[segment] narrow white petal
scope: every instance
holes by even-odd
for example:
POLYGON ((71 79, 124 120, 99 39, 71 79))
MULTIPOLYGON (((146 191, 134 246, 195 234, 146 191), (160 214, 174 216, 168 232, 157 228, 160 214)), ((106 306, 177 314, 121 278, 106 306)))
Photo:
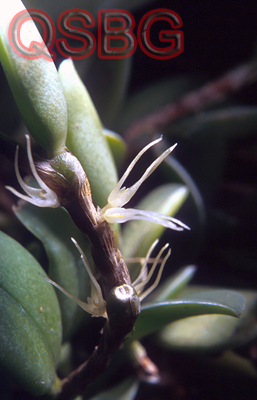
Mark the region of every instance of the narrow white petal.
POLYGON ((93 315, 94 316, 102 316, 99 309, 95 306, 82 301, 68 292, 61 286, 47 277, 39 273, 40 277, 41 276, 51 284, 57 288, 68 297, 72 299, 85 311, 93 315))
MULTIPOLYGON (((55 193, 50 189, 49 188, 39 176, 37 172, 35 167, 34 162, 32 155, 31 146, 30 136, 26 134, 25 137, 26 137, 27 145, 27 153, 30 166, 32 173, 35 179, 41 188, 48 192, 51 190, 51 192, 55 193)), ((57 199, 57 196, 55 195, 56 197, 57 199)))
POLYGON ((26 184, 23 180, 20 174, 18 164, 18 156, 19 146, 17 146, 15 156, 15 171, 17 179, 19 183, 22 188, 28 195, 28 197, 20 193, 12 187, 6 186, 6 188, 20 198, 30 203, 39 207, 45 207, 56 208, 60 206, 56 193, 49 188, 42 180, 39 176, 36 170, 32 156, 29 135, 26 135, 27 145, 27 151, 30 167, 34 177, 41 188, 35 188, 26 184))
POLYGON ((131 171, 137 162, 144 153, 151 147, 160 141, 162 137, 150 143, 142 149, 129 166, 120 180, 116 186, 110 194, 108 198, 108 204, 110 208, 110 206, 117 207, 121 207, 127 203, 134 195, 141 185, 154 171, 161 163, 171 152, 175 148, 177 144, 174 145, 168 149, 163 153, 150 165, 142 176, 134 185, 129 188, 121 187, 131 171))
MULTIPOLYGON (((140 295, 139 294, 140 301, 141 301, 149 295, 158 285, 161 278, 162 273, 167 260, 169 257, 171 253, 171 249, 169 249, 166 255, 162 261, 161 265, 156 278, 155 282, 145 291, 140 295)), ((154 264, 149 272, 147 280, 140 285, 144 284, 145 285, 150 279, 163 253, 168 246, 168 244, 166 244, 160 251, 157 256, 154 264)))
MULTIPOLYGON (((125 205, 134 195, 142 184, 154 171, 163 161, 172 151, 176 146, 178 144, 175 144, 159 156, 146 170, 140 179, 133 185, 129 188, 128 188, 118 195, 119 199, 118 200, 121 206, 125 205)), ((115 200, 115 204, 116 206, 116 202, 115 200)))
POLYGON ((34 197, 35 198, 27 196, 20 193, 15 189, 9 186, 5 186, 6 189, 10 191, 15 195, 21 199, 34 205, 40 207, 53 207, 53 203, 52 199, 47 200, 45 199, 34 197))
POLYGON ((19 183, 22 188, 28 195, 34 197, 32 196, 38 197, 38 192, 42 190, 43 189, 35 188, 34 188, 26 184, 21 177, 20 172, 19 174, 18 160, 18 156, 19 146, 16 147, 15 160, 15 164, 14 162, 16 176, 19 183))
MULTIPOLYGON (((115 187, 110 194, 108 198, 108 202, 112 205, 118 195, 121 188, 123 184, 127 178, 131 171, 134 167, 137 162, 141 157, 149 148, 158 143, 162 140, 162 137, 159 138, 153 141, 143 148, 133 160, 130 164, 125 172, 115 187)), ((121 206, 125 204, 125 203, 121 204, 117 205, 117 206, 121 206)))
POLYGON ((149 272, 146 280, 142 282, 137 285, 136 285, 135 289, 140 292, 142 287, 144 287, 150 280, 157 266, 162 255, 165 250, 169 245, 168 242, 166 245, 162 247, 162 248, 159 252, 155 259, 153 264, 149 272))
POLYGON ((148 262, 152 252, 158 243, 159 241, 158 239, 153 242, 153 243, 150 247, 148 251, 146 256, 142 265, 142 267, 138 276, 134 282, 132 284, 133 288, 134 287, 140 283, 141 283, 145 274, 145 270, 147 267, 148 262))
POLYGON ((90 277, 91 289, 91 297, 92 301, 98 309, 99 315, 106 316, 106 303, 103 297, 101 288, 94 276, 90 268, 89 264, 85 255, 81 248, 78 244, 76 240, 74 238, 70 238, 75 245, 80 253, 83 263, 90 277))
POLYGON ((179 231, 186 229, 191 230, 188 226, 184 224, 180 221, 172 217, 166 216, 166 215, 151 211, 139 210, 135 209, 115 208, 111 208, 106 210, 104 214, 104 218, 107 222, 112 223, 124 223, 130 220, 144 220, 162 225, 164 227, 179 231))

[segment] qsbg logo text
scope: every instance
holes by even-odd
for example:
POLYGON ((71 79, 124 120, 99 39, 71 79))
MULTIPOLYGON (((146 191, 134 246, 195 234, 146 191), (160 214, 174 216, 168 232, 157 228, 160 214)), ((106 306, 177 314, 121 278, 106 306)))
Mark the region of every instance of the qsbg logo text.
POLYGON ((57 23, 57 28, 62 36, 56 39, 56 29, 51 17, 39 9, 31 9, 20 12, 12 19, 9 29, 9 41, 15 53, 22 57, 33 59, 42 57, 50 61, 54 60, 56 54, 53 50, 54 43, 59 53, 66 58, 77 60, 89 57, 98 47, 98 56, 102 59, 120 59, 130 57, 138 47, 149 57, 161 60, 169 59, 177 56, 184 51, 184 36, 181 30, 182 20, 176 12, 163 8, 152 10, 145 14, 140 21, 136 31, 134 17, 129 11, 118 9, 103 9, 98 12, 98 27, 96 40, 93 32, 96 24, 92 14, 85 10, 74 8, 63 12, 59 17, 57 23), (21 29, 32 19, 41 27, 43 42, 33 40, 29 44, 24 42, 21 29), (76 46, 70 43, 76 41, 76 46))

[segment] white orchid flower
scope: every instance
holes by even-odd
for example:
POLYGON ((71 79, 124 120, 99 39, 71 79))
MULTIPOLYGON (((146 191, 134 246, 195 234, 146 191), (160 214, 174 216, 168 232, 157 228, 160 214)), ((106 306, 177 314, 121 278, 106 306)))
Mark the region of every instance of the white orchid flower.
MULTIPOLYGON (((149 272, 147 272, 147 265, 149 262, 151 254, 158 242, 157 239, 152 245, 143 261, 141 270, 136 280, 130 285, 135 289, 140 301, 141 301, 153 291, 157 286, 160 280, 162 272, 166 262, 170 255, 171 250, 169 249, 165 257, 161 259, 162 255, 169 245, 167 244, 161 249, 155 259, 149 272), (157 266, 161 261, 161 265, 155 281, 146 291, 143 290, 145 285, 149 282, 157 266)), ((61 286, 47 277, 40 274, 41 276, 67 296, 72 299, 85 311, 91 314, 95 317, 99 317, 101 316, 107 318, 106 303, 103 297, 101 288, 91 270, 86 257, 82 250, 74 238, 71 239, 80 253, 84 265, 90 277, 91 289, 91 297, 87 297, 87 302, 82 301, 68 292, 61 286)), ((130 295, 134 295, 134 291, 132 289, 130 295)), ((128 297, 127 289, 125 292, 128 297)))
POLYGON ((103 297, 101 288, 99 284, 95 278, 91 270, 87 259, 84 253, 74 238, 71 239, 77 248, 80 253, 82 261, 88 273, 90 278, 91 288, 91 297, 87 297, 87 303, 81 300, 69 293, 62 287, 58 284, 47 277, 40 274, 43 277, 50 283, 61 291, 67 296, 72 299, 84 310, 96 317, 101 316, 107 318, 106 307, 106 303, 103 297))
MULTIPOLYGON (((154 171, 161 163, 173 150, 176 146, 176 144, 172 146, 159 156, 146 170, 140 179, 133 185, 129 188, 122 186, 133 168, 137 162, 148 149, 162 140, 162 137, 150 143, 142 149, 129 166, 120 180, 110 194, 108 198, 108 204, 102 209, 98 208, 99 222, 106 220, 109 223, 123 223, 131 220, 138 219, 145 220, 163 225, 164 227, 179 231, 190 228, 175 218, 151 211, 141 210, 123 207, 134 195, 142 184, 154 171)), ((9 186, 5 187, 20 198, 30 203, 39 207, 45 207, 56 208, 60 206, 58 198, 55 192, 48 187, 39 176, 36 169, 32 155, 30 137, 26 134, 27 148, 27 153, 30 167, 33 175, 40 188, 35 188, 26 184, 21 177, 18 166, 18 153, 19 147, 17 146, 15 157, 15 171, 19 183, 28 196, 20 193, 15 189, 9 186)))
POLYGON ((128 188, 122 186, 133 168, 137 162, 148 149, 162 140, 162 138, 153 141, 143 148, 131 163, 117 184, 108 197, 108 204, 102 209, 98 208, 99 215, 101 220, 105 220, 109 223, 123 223, 130 220, 139 219, 157 223, 174 230, 181 231, 184 229, 191 229, 186 225, 176 219, 156 212, 127 208, 123 207, 134 195, 142 184, 154 171, 173 150, 177 144, 173 145, 160 155, 146 170, 140 179, 135 184, 128 188))
POLYGON ((35 188, 26 184, 21 177, 19 170, 18 163, 18 156, 19 146, 17 146, 15 156, 15 171, 17 179, 22 189, 26 192, 28 196, 24 195, 20 193, 15 189, 7 185, 6 188, 18 197, 34 205, 41 207, 47 207, 56 208, 60 206, 59 200, 55 192, 48 187, 39 176, 36 169, 32 155, 31 146, 30 136, 25 134, 27 145, 27 152, 29 163, 33 176, 38 184, 40 188, 35 188))

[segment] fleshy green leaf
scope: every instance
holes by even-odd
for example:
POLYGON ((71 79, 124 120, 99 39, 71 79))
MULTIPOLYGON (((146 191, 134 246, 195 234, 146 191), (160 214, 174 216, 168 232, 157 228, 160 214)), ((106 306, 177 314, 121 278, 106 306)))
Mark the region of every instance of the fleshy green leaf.
MULTIPOLYGON (((217 352, 226 349, 244 345, 256 339, 256 314, 257 294, 254 292, 245 292, 244 290, 243 294, 247 302, 245 311, 240 319, 230 318, 224 315, 203 315, 174 322, 165 327, 160 336, 162 342, 166 347, 179 349, 185 351, 190 351, 197 352, 201 351, 208 352, 213 351, 217 352)), ((223 291, 215 291, 216 295, 222 302, 223 291)), ((235 297, 234 302, 235 306, 237 301, 235 297)))
POLYGON ((118 134, 114 132, 107 129, 103 129, 103 133, 106 138, 111 151, 118 169, 121 165, 124 159, 126 151, 126 144, 122 137, 118 134))
POLYGON ((203 293, 195 298, 192 295, 192 299, 186 298, 188 299, 177 300, 161 303, 145 304, 142 308, 141 313, 135 325, 135 332, 132 339, 138 339, 157 331, 169 323, 188 317, 206 314, 221 314, 239 317, 245 308, 245 298, 239 293, 226 290, 220 290, 218 291, 211 291, 203 293))
MULTIPOLYGON (((87 75, 86 80, 89 91, 92 93, 92 98, 104 125, 112 128, 114 121, 119 120, 121 105, 124 99, 130 76, 132 61, 132 57, 117 59, 106 59, 104 60, 97 57, 87 75)), ((114 46, 124 46, 124 41, 116 38, 114 46)), ((102 41, 102 46, 104 45, 102 41)))
POLYGON ((55 377, 55 365, 59 358, 61 342, 61 316, 58 301, 54 290, 38 273, 45 274, 35 259, 17 242, 2 232, 0 232, 0 365, 7 371, 26 389, 34 394, 41 395, 50 390, 55 377))
MULTIPOLYGON (((38 239, 42 241, 49 259, 49 277, 67 290, 67 291, 85 302, 90 294, 89 277, 81 261, 80 254, 71 240, 73 236, 83 248, 90 261, 90 254, 88 248, 88 244, 85 237, 74 224, 68 214, 63 208, 53 209, 42 209, 29 204, 24 204, 23 206, 15 209, 15 214, 20 220, 38 239)), ((79 308, 75 302, 56 289, 57 294, 60 304, 62 314, 63 332, 64 339, 69 338, 72 334, 76 330, 82 319, 86 317, 87 313, 79 308)))
POLYGON ((79 159, 88 177, 91 187, 93 198, 96 205, 102 207, 107 204, 107 199, 109 194, 116 184, 117 180, 117 174, 113 159, 105 137, 104 137, 101 123, 91 99, 83 83, 77 73, 71 60, 64 60, 60 66, 59 72, 68 108, 68 127, 67 146, 72 153, 79 159))
MULTIPOLYGON (((0 60, 15 99, 23 119, 30 133, 48 152, 50 158, 64 151, 67 132, 67 108, 62 88, 55 65, 51 58, 47 59, 42 57, 35 59, 20 56, 13 51, 8 40, 8 29, 11 21, 14 16, 21 11, 26 10, 20 0, 10 0, 7 7, 3 7, 0 14, 0 60)), ((21 30, 22 37, 21 40, 28 48, 32 41, 43 43, 34 22, 30 22, 30 31, 21 30)), ((48 51, 44 47, 43 52, 49 55, 48 51)))
POLYGON ((190 265, 181 269, 175 274, 170 277, 164 284, 158 286, 158 287, 151 296, 148 297, 149 302, 153 300, 159 302, 165 301, 173 298, 177 296, 179 292, 183 290, 187 284, 192 278, 196 270, 196 266, 190 265))

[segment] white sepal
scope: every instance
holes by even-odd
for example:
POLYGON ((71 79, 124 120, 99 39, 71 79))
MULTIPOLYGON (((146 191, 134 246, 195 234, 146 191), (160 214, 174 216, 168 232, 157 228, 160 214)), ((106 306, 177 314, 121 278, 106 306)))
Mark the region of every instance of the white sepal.
POLYGON ((172 217, 152 211, 140 210, 136 209, 116 208, 111 208, 105 211, 105 220, 109 223, 124 223, 131 220, 144 220, 162 225, 167 228, 179 231, 183 231, 185 229, 190 229, 189 227, 180 221, 172 217))
POLYGON ((30 139, 29 135, 26 135, 27 147, 27 152, 29 163, 33 176, 38 184, 40 188, 35 188, 26 184, 21 177, 19 170, 18 163, 18 156, 19 146, 17 146, 15 157, 15 171, 17 179, 21 187, 26 192, 28 196, 20 193, 15 189, 7 185, 6 188, 18 197, 30 203, 39 207, 45 207, 56 208, 60 206, 60 204, 56 193, 47 186, 40 177, 37 172, 32 155, 30 139))

